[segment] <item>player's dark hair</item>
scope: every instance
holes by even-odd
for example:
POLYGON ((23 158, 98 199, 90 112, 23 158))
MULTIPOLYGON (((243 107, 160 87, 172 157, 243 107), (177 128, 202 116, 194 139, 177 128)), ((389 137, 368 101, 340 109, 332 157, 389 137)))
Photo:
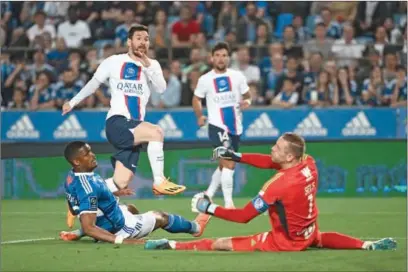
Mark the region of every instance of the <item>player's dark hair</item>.
POLYGON ((85 142, 79 141, 73 141, 66 145, 64 152, 64 156, 67 161, 72 164, 72 161, 77 157, 79 150, 85 146, 86 144, 85 142))
POLYGON ((133 36, 135 32, 137 32, 146 31, 148 34, 148 28, 146 26, 142 25, 133 25, 129 30, 128 34, 128 38, 131 39, 132 39, 133 36))
POLYGON ((231 53, 230 48, 228 44, 229 43, 223 42, 218 42, 212 49, 211 53, 212 53, 213 56, 215 52, 223 49, 227 50, 229 56, 231 53))
POLYGON ((304 154, 306 149, 305 140, 299 135, 294 133, 288 132, 282 135, 283 139, 289 143, 288 147, 290 152, 294 155, 296 159, 298 159, 302 158, 304 154))

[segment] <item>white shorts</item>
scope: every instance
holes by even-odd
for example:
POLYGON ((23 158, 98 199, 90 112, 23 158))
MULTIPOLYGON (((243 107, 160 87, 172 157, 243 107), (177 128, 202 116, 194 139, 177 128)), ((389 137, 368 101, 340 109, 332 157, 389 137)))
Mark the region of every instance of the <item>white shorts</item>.
POLYGON ((121 205, 121 209, 125 218, 125 223, 124 227, 115 234, 117 236, 121 236, 125 238, 142 238, 148 236, 154 229, 156 222, 156 218, 153 212, 149 212, 141 214, 134 215, 128 211, 126 206, 122 207, 121 205))

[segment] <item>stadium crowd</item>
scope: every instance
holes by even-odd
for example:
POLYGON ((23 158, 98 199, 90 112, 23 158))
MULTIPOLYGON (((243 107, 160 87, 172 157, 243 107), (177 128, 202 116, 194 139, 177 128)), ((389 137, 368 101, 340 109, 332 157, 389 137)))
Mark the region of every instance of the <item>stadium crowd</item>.
MULTIPOLYGON (((152 93, 149 105, 155 108, 168 108, 191 105, 193 93, 199 77, 211 69, 211 46, 218 41, 227 41, 232 48, 231 67, 242 71, 249 84, 254 105, 288 108, 305 104, 312 107, 361 105, 372 106, 405 106, 407 98, 407 23, 406 18, 407 2, 319 2, 223 2, 207 1, 181 2, 177 1, 161 2, 81 2, 77 1, 63 2, 16 2, 2 1, 0 30, 2 109, 23 109, 32 110, 61 108, 63 102, 72 98, 92 76, 101 61, 113 54, 126 52, 127 29, 134 23, 148 25, 151 42, 149 57, 158 59, 162 66, 164 76, 167 82, 167 91, 163 94, 152 93)), ((109 89, 105 86, 83 102, 80 108, 100 108, 109 106, 109 89)))

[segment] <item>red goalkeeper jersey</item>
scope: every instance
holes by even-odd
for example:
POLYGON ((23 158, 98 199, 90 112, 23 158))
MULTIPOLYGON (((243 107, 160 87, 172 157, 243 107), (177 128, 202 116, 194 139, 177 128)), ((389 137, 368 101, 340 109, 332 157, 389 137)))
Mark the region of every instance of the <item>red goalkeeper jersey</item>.
POLYGON ((272 162, 271 157, 267 155, 255 154, 243 154, 241 163, 245 163, 262 168, 266 168, 277 169, 278 171, 270 180, 265 183, 257 196, 263 200, 255 198, 253 204, 256 209, 265 203, 269 206, 268 210, 271 224, 275 232, 278 231, 286 233, 291 240, 306 240, 313 234, 317 226, 315 224, 317 219, 318 211, 316 204, 316 194, 318 186, 318 171, 314 160, 310 155, 305 155, 300 164, 288 169, 279 169, 278 165, 272 162))

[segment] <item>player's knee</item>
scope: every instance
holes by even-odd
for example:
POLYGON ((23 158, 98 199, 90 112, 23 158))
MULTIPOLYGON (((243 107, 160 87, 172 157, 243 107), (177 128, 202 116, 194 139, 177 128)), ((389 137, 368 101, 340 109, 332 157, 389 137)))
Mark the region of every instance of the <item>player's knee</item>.
POLYGON ((162 128, 160 126, 154 125, 154 136, 156 139, 154 140, 160 141, 164 141, 164 132, 162 128))

